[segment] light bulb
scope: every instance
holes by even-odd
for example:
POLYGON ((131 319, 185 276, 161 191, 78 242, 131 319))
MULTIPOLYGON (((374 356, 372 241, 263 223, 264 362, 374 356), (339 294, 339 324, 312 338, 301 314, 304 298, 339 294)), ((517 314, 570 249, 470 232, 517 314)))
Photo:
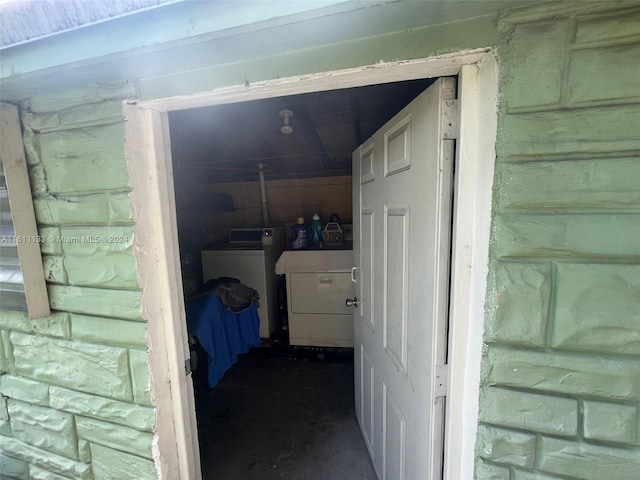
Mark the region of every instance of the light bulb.
POLYGON ((292 126, 290 126, 289 121, 290 117, 294 116, 292 111, 287 109, 284 109, 279 112, 279 114, 283 119, 283 125, 280 130, 282 134, 290 134, 294 131, 293 130, 292 126))

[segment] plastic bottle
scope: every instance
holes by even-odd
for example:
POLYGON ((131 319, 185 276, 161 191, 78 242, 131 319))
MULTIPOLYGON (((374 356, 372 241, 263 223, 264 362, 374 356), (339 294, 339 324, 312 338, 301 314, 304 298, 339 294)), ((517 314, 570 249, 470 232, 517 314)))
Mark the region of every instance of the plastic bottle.
POLYGON ((311 228, 312 234, 312 243, 314 247, 321 247, 322 241, 322 227, 320 217, 316 212, 313 217, 311 228))
POLYGON ((297 224, 291 227, 289 237, 289 245, 292 250, 309 249, 312 243, 311 230, 309 226, 304 223, 304 217, 297 217, 297 224))

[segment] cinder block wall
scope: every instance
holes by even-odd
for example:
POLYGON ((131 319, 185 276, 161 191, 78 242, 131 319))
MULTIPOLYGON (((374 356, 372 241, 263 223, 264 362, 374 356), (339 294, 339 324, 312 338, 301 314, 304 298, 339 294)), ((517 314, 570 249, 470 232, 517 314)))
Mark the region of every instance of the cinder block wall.
POLYGON ((140 300, 133 249, 132 222, 124 144, 124 121, 120 100, 136 95, 128 82, 107 85, 96 85, 62 95, 33 98, 21 105, 25 147, 31 176, 36 214, 40 232, 47 239, 41 246, 52 312, 51 317, 30 321, 24 314, 0 310, 0 477, 41 480, 106 478, 139 480, 157 478, 151 451, 154 413, 149 394, 145 326, 140 313, 140 300))
POLYGON ((631 480, 640 476, 640 264, 640 7, 603 14, 602 5, 592 4, 594 13, 562 14, 550 20, 544 9, 506 16, 499 22, 502 105, 499 126, 491 257, 479 427, 477 479, 523 480, 544 479, 631 480))

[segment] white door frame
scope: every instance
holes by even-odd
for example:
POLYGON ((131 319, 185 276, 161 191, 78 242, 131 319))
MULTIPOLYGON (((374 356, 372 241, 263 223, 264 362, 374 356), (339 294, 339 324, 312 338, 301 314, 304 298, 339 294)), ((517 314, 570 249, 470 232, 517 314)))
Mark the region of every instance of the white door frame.
POLYGON ((136 224, 134 229, 135 249, 142 295, 142 311, 147 323, 152 398, 156 407, 156 439, 154 453, 160 479, 200 480, 200 473, 193 393, 185 373, 186 328, 182 292, 167 116, 168 111, 197 107, 423 78, 459 75, 460 120, 456 164, 452 262, 451 269, 451 300, 449 342, 449 380, 446 418, 444 478, 450 480, 465 480, 473 477, 486 285, 497 118, 498 90, 497 64, 493 55, 487 48, 416 60, 385 63, 343 70, 265 81, 248 86, 240 85, 197 94, 125 104, 127 161, 132 189, 132 207, 136 224))

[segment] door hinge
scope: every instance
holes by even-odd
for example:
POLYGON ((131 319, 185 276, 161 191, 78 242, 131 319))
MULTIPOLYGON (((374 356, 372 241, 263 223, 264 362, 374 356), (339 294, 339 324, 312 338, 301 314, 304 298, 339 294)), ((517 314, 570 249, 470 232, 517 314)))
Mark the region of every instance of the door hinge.
POLYGON ((185 361, 185 372, 186 376, 190 375, 192 372, 191 358, 187 358, 185 361))
POLYGON ((435 368, 434 395, 434 397, 445 397, 447 396, 449 381, 449 364, 443 365, 436 365, 435 368))
POLYGON ((441 116, 441 121, 442 139, 454 139, 458 138, 459 132, 459 102, 455 98, 450 100, 443 100, 441 116))

